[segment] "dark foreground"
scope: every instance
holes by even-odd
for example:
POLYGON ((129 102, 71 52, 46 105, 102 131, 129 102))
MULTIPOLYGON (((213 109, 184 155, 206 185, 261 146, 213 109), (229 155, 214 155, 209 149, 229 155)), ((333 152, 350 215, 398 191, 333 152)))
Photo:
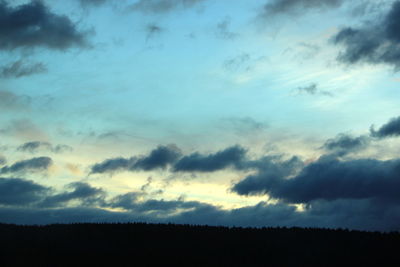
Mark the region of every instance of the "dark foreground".
POLYGON ((174 225, 134 224, 86 224, 35 226, 0 225, 0 266, 154 266, 176 266, 180 265, 189 266, 400 266, 400 233, 385 234, 342 230, 334 230, 291 228, 269 228, 259 229, 174 225))

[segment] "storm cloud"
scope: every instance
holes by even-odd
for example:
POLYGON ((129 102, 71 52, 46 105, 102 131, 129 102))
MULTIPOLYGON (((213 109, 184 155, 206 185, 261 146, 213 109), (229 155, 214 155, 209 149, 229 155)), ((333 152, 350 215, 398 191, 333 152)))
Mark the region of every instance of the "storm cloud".
POLYGON ((323 148, 331 152, 335 152, 341 155, 348 154, 346 153, 359 151, 367 146, 369 142, 369 138, 367 136, 363 136, 355 137, 345 134, 340 134, 334 138, 329 139, 324 143, 323 148))
POLYGON ((174 145, 170 145, 166 146, 160 146, 153 150, 146 156, 126 158, 119 157, 119 158, 108 159, 100 163, 95 164, 91 168, 91 174, 102 173, 122 171, 136 171, 140 170, 149 171, 157 169, 164 169, 175 162, 181 157, 181 153, 178 147, 174 145))
MULTIPOLYGON (((225 210, 215 206, 204 203, 193 204, 194 208, 177 213, 173 209, 169 209, 173 212, 159 213, 155 209, 141 212, 131 210, 117 212, 94 207, 80 207, 36 208, 24 208, 0 207, 0 221, 4 223, 33 224, 67 223, 86 222, 135 222, 192 224, 197 225, 264 227, 284 226, 342 228, 365 230, 395 231, 399 230, 398 221, 400 210, 395 207, 384 207, 369 200, 341 200, 329 202, 323 201, 314 202, 302 212, 298 212, 295 207, 280 203, 276 204, 268 204, 264 202, 251 206, 229 210, 225 210)), ((179 206, 183 203, 176 205, 166 202, 168 206, 179 206)))
POLYGON ((204 155, 197 152, 183 157, 174 165, 174 171, 181 172, 210 172, 224 169, 230 167, 234 167, 240 165, 245 158, 246 154, 246 150, 243 148, 238 146, 234 146, 225 149, 214 154, 204 155))
POLYGON ((305 164, 297 157, 293 157, 287 160, 283 160, 279 157, 266 156, 260 159, 253 161, 247 162, 246 167, 251 168, 258 170, 256 174, 249 175, 244 179, 233 186, 232 191, 237 193, 240 195, 252 195, 263 194, 267 193, 268 189, 274 188, 280 184, 282 180, 292 175, 296 174, 305 164))
POLYGON ((371 129, 371 135, 378 138, 393 137, 400 136, 400 117, 395 117, 397 118, 392 118, 389 122, 383 125, 377 130, 375 130, 372 126, 371 129))
POLYGON ((323 200, 330 201, 344 199, 374 199, 382 202, 400 204, 400 198, 397 191, 400 185, 400 160, 395 160, 381 161, 373 159, 362 159, 345 161, 341 161, 333 157, 326 156, 304 167, 299 174, 292 178, 282 175, 266 175, 262 172, 257 175, 248 177, 233 186, 233 191, 239 194, 244 195, 259 193, 267 194, 272 197, 283 200, 290 203, 309 203, 316 200, 323 200))
POLYGON ((43 186, 35 183, 33 181, 25 180, 17 178, 0 178, 0 205, 26 205, 31 204, 40 200, 49 192, 49 188, 43 186))
POLYGON ((131 170, 143 170, 147 171, 159 168, 163 169, 167 167, 168 165, 173 163, 177 161, 181 156, 181 151, 177 146, 173 145, 167 146, 160 146, 155 149, 151 151, 149 155, 144 157, 139 158, 131 168, 131 170))
POLYGON ((377 23, 372 25, 370 24, 358 28, 346 27, 340 30, 333 39, 334 44, 339 45, 343 48, 338 57, 339 61, 349 64, 363 63, 376 64, 386 64, 392 66, 397 70, 399 69, 400 65, 400 1, 395 1, 386 15, 377 23))
POLYGON ((80 182, 76 182, 68 185, 67 188, 72 189, 72 191, 68 192, 61 193, 50 196, 44 199, 40 206, 62 206, 73 200, 77 200, 81 201, 80 206, 91 206, 95 203, 99 203, 103 201, 105 196, 105 192, 100 188, 96 188, 86 183, 80 182))
MULTIPOLYGON (((256 205, 227 210, 215 205, 197 201, 187 201, 181 198, 176 200, 146 199, 147 195, 142 192, 133 192, 116 196, 110 199, 106 199, 106 192, 81 181, 67 185, 68 191, 54 194, 54 189, 42 186, 31 181, 15 178, 0 178, 0 222, 5 223, 30 224, 67 223, 78 222, 134 222, 173 223, 260 227, 271 226, 287 226, 345 228, 367 230, 399 230, 398 221, 400 214, 399 203, 392 200, 399 200, 394 188, 387 197, 390 201, 382 201, 380 187, 376 188, 375 198, 365 198, 365 186, 356 191, 362 196, 356 199, 344 198, 350 191, 338 192, 334 187, 333 194, 341 194, 342 198, 323 199, 315 196, 307 197, 310 201, 300 213, 296 208, 285 203, 269 204, 265 202, 261 202, 256 205), (103 208, 111 208, 124 209, 119 211, 111 211, 103 208)), ((304 184, 295 186, 300 191, 300 195, 304 198, 301 188, 309 186, 304 184)), ((377 185, 371 183, 370 188, 377 185)))
POLYGON ((91 167, 91 173, 93 174, 100 173, 115 172, 124 170, 128 170, 134 163, 137 160, 134 158, 127 159, 120 157, 118 158, 108 159, 103 161, 103 162, 95 164, 91 167))
POLYGON ((71 47, 83 47, 87 46, 86 33, 79 31, 76 26, 68 17, 52 13, 46 5, 41 1, 34 1, 14 7, 9 5, 6 1, 0 1, 0 49, 5 50, 12 50, 18 48, 27 48, 44 47, 57 50, 65 50, 71 47))
POLYGON ((19 161, 15 163, 10 166, 5 166, 0 169, 0 173, 4 174, 9 173, 23 172, 32 171, 39 171, 48 170, 50 166, 51 166, 53 162, 51 158, 47 157, 38 157, 30 159, 19 161))

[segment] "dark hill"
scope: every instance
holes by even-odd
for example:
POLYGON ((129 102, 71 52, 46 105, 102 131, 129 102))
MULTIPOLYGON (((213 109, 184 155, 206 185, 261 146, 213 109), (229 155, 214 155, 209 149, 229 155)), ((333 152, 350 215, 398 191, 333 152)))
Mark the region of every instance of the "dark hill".
POLYGON ((151 266, 176 266, 180 265, 189 266, 400 266, 400 233, 384 233, 341 230, 331 230, 308 228, 265 228, 261 229, 214 227, 203 226, 143 224, 83 224, 32 226, 0 225, 1 248, 0 266, 151 266))

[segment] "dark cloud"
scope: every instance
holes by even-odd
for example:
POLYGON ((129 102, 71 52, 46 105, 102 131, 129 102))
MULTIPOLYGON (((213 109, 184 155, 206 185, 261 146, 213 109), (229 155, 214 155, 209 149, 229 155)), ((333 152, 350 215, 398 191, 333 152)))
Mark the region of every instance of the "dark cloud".
POLYGON ((145 195, 143 192, 132 192, 121 195, 119 195, 110 200, 108 204, 110 207, 117 208, 122 208, 126 210, 128 210, 132 209, 135 205, 136 201, 137 203, 141 197, 145 195))
POLYGON ((345 134, 340 134, 334 138, 330 139, 327 140, 323 146, 323 148, 329 151, 337 153, 340 155, 342 155, 346 154, 350 152, 354 152, 360 150, 364 148, 368 145, 370 139, 366 136, 353 137, 349 135, 345 134))
POLYGON ((371 136, 379 138, 392 137, 400 136, 400 117, 395 117, 397 118, 393 118, 387 123, 382 126, 377 130, 375 130, 372 126, 371 129, 371 136))
POLYGON ((229 210, 224 210, 215 206, 202 203, 194 204, 195 207, 176 214, 174 207, 170 209, 171 202, 166 205, 172 212, 159 214, 159 204, 154 212, 141 212, 130 210, 122 212, 111 211, 93 207, 35 208, 24 208, 0 207, 0 221, 4 223, 31 224, 43 224, 89 222, 125 222, 174 223, 199 225, 260 227, 279 226, 321 227, 328 228, 344 228, 364 230, 399 231, 398 221, 400 214, 399 208, 395 206, 384 207, 378 203, 367 200, 338 200, 329 202, 325 201, 314 202, 302 212, 298 212, 295 207, 280 203, 271 205, 261 201, 258 205, 229 210))
POLYGON ((175 200, 157 200, 153 199, 142 201, 141 198, 145 195, 141 192, 132 192, 126 194, 117 196, 109 201, 108 205, 114 208, 121 208, 139 213, 159 212, 164 214, 173 213, 178 211, 187 210, 206 206, 210 206, 201 202, 193 201, 185 201, 181 199, 175 200))
MULTIPOLYGON (((142 192, 133 192, 117 196, 107 200, 103 190, 81 182, 69 184, 67 193, 50 194, 53 190, 30 181, 13 178, 0 178, 0 222, 5 223, 30 224, 67 223, 80 222, 139 222, 194 224, 258 227, 275 226, 288 226, 345 228, 365 230, 378 230, 387 231, 400 230, 398 223, 400 216, 400 198, 396 192, 398 184, 394 184, 388 195, 381 193, 386 190, 379 185, 386 184, 385 174, 381 174, 378 178, 370 178, 376 175, 374 171, 362 185, 356 183, 352 185, 343 181, 352 179, 352 175, 340 180, 329 190, 323 186, 312 194, 304 194, 304 188, 313 188, 313 182, 301 181, 292 188, 287 188, 280 193, 293 199, 308 199, 307 204, 301 212, 297 211, 295 207, 285 203, 269 204, 261 202, 256 205, 227 210, 217 206, 196 201, 185 201, 184 199, 170 200, 143 199, 149 196, 142 192), (383 180, 380 184, 370 183, 368 179, 383 180), (125 211, 111 211, 106 208, 121 208, 125 211), (333 198, 319 197, 327 194, 332 194, 333 198), (342 191, 339 188, 347 184, 346 190, 342 191), (355 199, 353 193, 361 197, 355 199), (342 197, 350 194, 351 198, 342 197), (370 195, 371 190, 375 192, 370 195)), ((320 166, 318 171, 323 173, 326 166, 320 166)))
POLYGON ((386 64, 392 66, 397 70, 399 69, 400 65, 400 1, 395 1, 392 5, 389 11, 384 17, 384 18, 373 25, 369 24, 359 28, 346 27, 339 31, 334 38, 333 42, 338 45, 340 45, 345 49, 338 55, 338 60, 350 64, 362 63, 377 64, 386 64))
POLYGON ((135 3, 131 5, 129 9, 133 11, 138 11, 138 12, 158 14, 167 13, 177 9, 182 9, 191 8, 200 3, 207 1, 208 0, 140 0, 135 3))
POLYGON ((237 193, 241 195, 246 195, 265 194, 269 192, 268 189, 270 188, 274 188, 280 184, 282 180, 287 178, 297 172, 304 166, 302 161, 297 157, 293 157, 288 160, 282 160, 278 157, 267 156, 258 160, 247 162, 245 168, 253 168, 259 171, 258 173, 249 176, 233 186, 232 191, 237 193))
POLYGON ((47 67, 42 63, 34 63, 26 62, 22 60, 18 60, 0 68, 0 77, 5 78, 18 78, 47 72, 47 67))
POLYGON ((73 189, 71 191, 53 195, 46 198, 40 204, 40 206, 62 206, 66 204, 71 201, 76 200, 81 201, 80 206, 92 206, 95 204, 103 204, 106 193, 100 188, 96 188, 86 183, 80 182, 76 182, 68 185, 67 188, 73 189))
POLYGON ((15 7, 8 5, 6 1, 0 1, 0 49, 7 50, 12 50, 18 48, 26 48, 45 47, 57 50, 64 50, 74 46, 82 47, 87 46, 86 33, 80 32, 75 24, 66 16, 54 14, 48 8, 42 1, 33 1, 15 7))
POLYGON ((65 187, 69 190, 66 192, 58 193, 54 194, 54 188, 47 187, 34 183, 33 181, 16 178, 0 178, 0 205, 26 206, 43 208, 54 207, 65 207, 70 201, 78 201, 73 204, 83 207, 96 205, 99 206, 104 206, 106 194, 101 188, 96 188, 84 182, 79 182, 71 183, 65 187))
POLYGON ((26 152, 35 153, 41 150, 44 151, 49 151, 55 153, 60 153, 69 151, 73 151, 71 147, 66 145, 58 145, 54 146, 51 144, 47 142, 36 141, 32 141, 23 144, 16 149, 19 151, 26 152))
POLYGON ((298 87, 297 90, 300 93, 305 93, 311 95, 320 95, 329 96, 333 96, 333 94, 327 91, 321 90, 319 89, 317 84, 316 83, 312 83, 312 84, 302 87, 298 87))
POLYGON ((274 198, 281 199, 287 202, 294 203, 308 203, 318 200, 323 200, 330 201, 344 199, 374 199, 383 202, 400 204, 400 198, 397 189, 400 185, 400 178, 399 174, 400 166, 400 161, 396 160, 382 161, 370 159, 365 159, 345 161, 340 161, 332 157, 322 157, 317 161, 312 163, 303 168, 299 174, 294 177, 288 179, 288 176, 275 172, 271 175, 266 175, 263 171, 257 175, 249 176, 234 186, 232 190, 239 194, 244 195, 255 193, 262 193, 267 194, 274 198))
POLYGON ((246 150, 243 148, 238 146, 234 146, 225 149, 214 154, 203 155, 197 152, 182 158, 174 165, 174 171, 181 172, 210 172, 224 169, 230 167, 234 167, 240 165, 245 158, 246 154, 246 150))
POLYGON ((42 186, 37 184, 32 181, 15 178, 0 178, 0 205, 26 205, 31 204, 40 200, 49 192, 49 188, 42 186))
POLYGON ((4 174, 7 173, 25 172, 28 171, 38 171, 47 170, 52 164, 53 163, 51 158, 47 157, 36 157, 38 158, 34 158, 27 160, 19 161, 10 166, 5 166, 0 169, 0 173, 4 174))
POLYGON ((345 0, 271 0, 273 1, 268 1, 268 3, 264 5, 262 16, 266 17, 277 14, 283 14, 290 13, 290 14, 303 12, 303 10, 312 9, 318 9, 335 8, 340 6, 345 0))
POLYGON ((123 171, 123 170, 130 171, 135 171, 140 170, 149 171, 157 169, 164 169, 168 166, 176 162, 181 156, 180 150, 177 146, 173 145, 166 146, 160 146, 155 149, 151 151, 149 155, 140 157, 132 157, 128 159, 123 158, 119 158, 109 159, 97 164, 93 165, 91 169, 91 173, 101 173, 123 171))
POLYGON ((160 146, 155 149, 147 156, 138 159, 135 163, 131 168, 133 170, 143 170, 147 171, 159 168, 165 169, 168 165, 175 163, 181 156, 181 151, 177 146, 173 145, 167 146, 160 146))
POLYGON ((115 172, 124 170, 128 170, 134 163, 136 160, 136 158, 125 159, 125 158, 120 157, 118 158, 108 159, 100 163, 94 164, 91 168, 91 173, 93 174, 100 173, 115 172))
POLYGON ((231 31, 230 32, 231 18, 229 17, 227 17, 219 23, 217 24, 216 31, 215 33, 217 38, 225 39, 230 40, 235 39, 238 35, 238 34, 231 31))

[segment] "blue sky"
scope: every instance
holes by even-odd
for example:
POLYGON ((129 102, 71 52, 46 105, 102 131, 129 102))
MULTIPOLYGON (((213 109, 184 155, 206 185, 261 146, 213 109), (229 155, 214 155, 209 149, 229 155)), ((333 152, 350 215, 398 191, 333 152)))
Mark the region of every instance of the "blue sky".
POLYGON ((400 202, 390 191, 400 185, 398 148, 400 132, 399 108, 400 62, 400 2, 392 0, 326 0, 322 1, 298 0, 229 1, 225 0, 124 0, 22 1, 0 1, 0 51, 0 192, 15 192, 0 199, 0 221, 15 223, 44 223, 86 221, 142 221, 257 226, 283 225, 290 226, 345 227, 354 229, 399 230, 400 202))

